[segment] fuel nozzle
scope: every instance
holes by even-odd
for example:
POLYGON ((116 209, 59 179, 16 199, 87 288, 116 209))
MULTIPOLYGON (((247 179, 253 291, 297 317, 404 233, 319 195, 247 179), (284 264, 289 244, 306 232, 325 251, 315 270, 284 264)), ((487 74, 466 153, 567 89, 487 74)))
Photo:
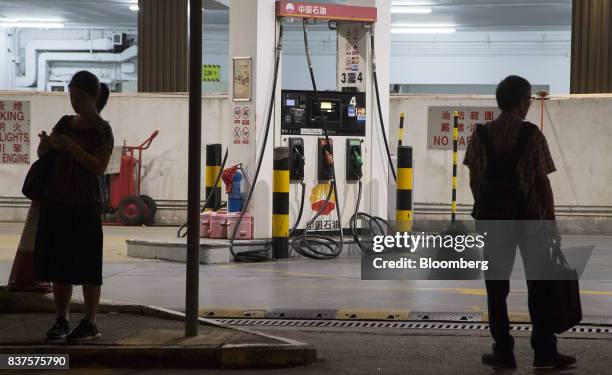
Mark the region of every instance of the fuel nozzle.
POLYGON ((347 139, 346 152, 345 156, 346 170, 346 181, 358 181, 363 177, 362 171, 362 167, 364 163, 362 153, 362 141, 359 139, 347 139))
POLYGON ((328 148, 325 148, 323 151, 323 158, 325 163, 328 168, 331 168, 334 164, 333 154, 332 154, 328 148))
POLYGON ((363 165, 363 159, 361 156, 361 152, 359 152, 359 148, 355 147, 353 147, 353 152, 352 150, 351 155, 353 159, 353 167, 354 165, 356 171, 360 178, 362 175, 361 168, 363 165))
POLYGON ((318 151, 318 181, 331 181, 334 177, 334 162, 333 147, 332 140, 324 138, 319 138, 318 151))
POLYGON ((293 167, 294 176, 301 180, 304 178, 304 173, 305 159, 303 151, 303 149, 295 145, 292 150, 294 163, 295 163, 293 167))
POLYGON ((352 147, 351 156, 353 164, 353 167, 358 178, 362 178, 362 171, 363 161, 361 153, 359 147, 352 147))

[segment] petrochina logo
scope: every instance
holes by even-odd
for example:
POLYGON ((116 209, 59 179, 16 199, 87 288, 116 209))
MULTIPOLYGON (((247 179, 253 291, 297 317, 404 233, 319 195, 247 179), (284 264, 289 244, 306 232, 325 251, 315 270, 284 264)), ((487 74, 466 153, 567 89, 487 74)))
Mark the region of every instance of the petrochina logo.
MULTIPOLYGON (((313 212, 317 212, 324 206, 329 190, 333 188, 328 184, 319 184, 312 189, 309 199, 313 212)), ((336 205, 335 200, 335 195, 333 192, 329 201, 325 207, 321 212, 321 215, 326 216, 334 211, 336 205)))
POLYGON ((286 11, 291 13, 295 11, 295 8, 293 4, 291 3, 287 3, 286 7, 286 11))

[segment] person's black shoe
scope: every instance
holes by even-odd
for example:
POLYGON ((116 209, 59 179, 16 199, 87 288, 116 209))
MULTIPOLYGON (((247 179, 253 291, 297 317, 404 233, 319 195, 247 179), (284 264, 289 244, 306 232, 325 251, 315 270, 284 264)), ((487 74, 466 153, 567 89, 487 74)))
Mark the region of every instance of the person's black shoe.
POLYGON ((564 355, 559 353, 547 354, 540 354, 536 353, 534 359, 533 367, 558 368, 564 368, 574 366, 577 362, 576 356, 572 356, 564 355))
POLYGON ((46 341, 60 341, 65 339, 70 332, 70 328, 69 323, 66 319, 62 317, 58 317, 54 325, 47 331, 46 336, 46 341))
POLYGON ((512 350, 503 351, 494 349, 492 353, 482 355, 482 363, 489 366, 508 369, 515 369, 517 366, 516 360, 514 354, 512 350))
POLYGON ((101 335, 96 325, 90 323, 84 318, 75 329, 74 329, 67 335, 66 340, 70 342, 81 342, 88 341, 100 338, 101 335))

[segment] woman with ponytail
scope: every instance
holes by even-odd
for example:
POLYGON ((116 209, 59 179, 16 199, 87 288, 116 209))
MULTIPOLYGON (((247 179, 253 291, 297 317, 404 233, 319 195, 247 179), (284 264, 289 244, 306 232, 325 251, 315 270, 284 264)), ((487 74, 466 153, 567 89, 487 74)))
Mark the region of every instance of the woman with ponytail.
POLYGON ((47 333, 47 339, 51 341, 65 340, 76 342, 94 339, 101 336, 96 324, 96 316, 101 292, 103 240, 101 217, 99 176, 104 174, 113 149, 114 141, 111 126, 99 115, 109 99, 109 88, 88 71, 80 71, 74 75, 69 85, 71 103, 76 115, 63 116, 48 136, 45 131, 40 134, 39 157, 49 152, 54 152, 54 162, 45 193, 45 198, 40 204, 40 215, 34 255, 35 273, 38 280, 52 282, 57 316, 56 322, 47 333), (82 285, 86 309, 85 317, 74 330, 70 330, 69 311, 73 285, 82 285))

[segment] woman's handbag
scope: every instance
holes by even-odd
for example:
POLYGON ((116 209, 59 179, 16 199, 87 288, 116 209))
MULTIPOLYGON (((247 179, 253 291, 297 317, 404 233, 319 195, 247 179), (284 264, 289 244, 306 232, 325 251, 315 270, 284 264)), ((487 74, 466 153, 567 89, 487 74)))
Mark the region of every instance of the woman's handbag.
POLYGON ((50 150, 32 164, 26 176, 22 189, 22 193, 28 198, 33 201, 40 201, 44 199, 49 177, 52 172, 52 169, 57 156, 57 150, 50 150))
POLYGON ((581 322, 582 315, 578 277, 577 271, 570 267, 558 244, 552 247, 552 257, 555 269, 556 280, 551 280, 551 287, 549 291, 549 313, 551 327, 554 333, 562 333, 570 329, 581 322))

